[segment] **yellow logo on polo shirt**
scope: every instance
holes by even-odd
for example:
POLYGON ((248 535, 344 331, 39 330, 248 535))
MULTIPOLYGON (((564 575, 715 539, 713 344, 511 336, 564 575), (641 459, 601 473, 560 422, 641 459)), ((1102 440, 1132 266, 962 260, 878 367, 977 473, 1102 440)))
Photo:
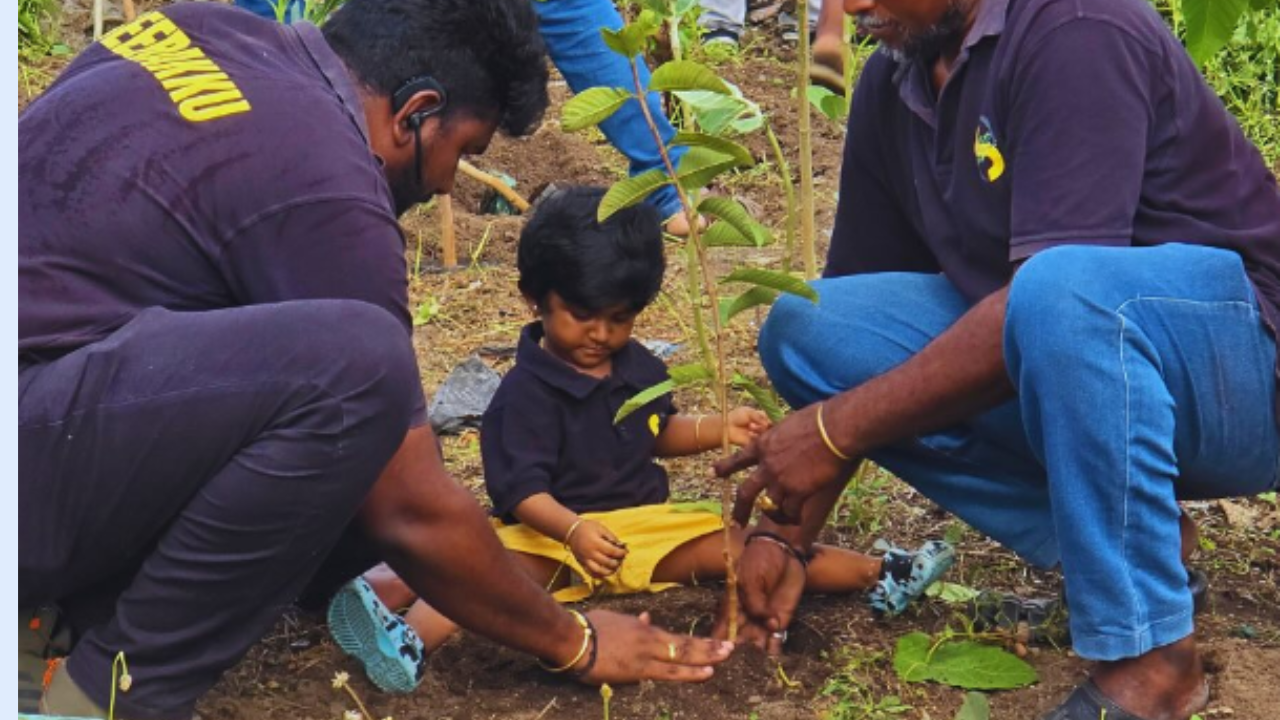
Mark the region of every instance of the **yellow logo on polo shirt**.
POLYGON ((651 414, 648 420, 648 426, 654 436, 657 437, 660 432, 660 420, 658 414, 651 414))
POLYGON ((121 57, 137 63, 152 74, 167 92, 182 117, 191 122, 203 122, 250 111, 250 105, 234 82, 201 48, 193 45, 189 37, 161 12, 154 11, 114 30, 102 38, 102 45, 121 57))
POLYGON ((980 116, 978 126, 975 131, 974 146, 974 152, 980 174, 990 183, 996 182, 1002 175, 1005 169, 1005 161, 997 146, 996 136, 988 119, 984 116, 980 116))

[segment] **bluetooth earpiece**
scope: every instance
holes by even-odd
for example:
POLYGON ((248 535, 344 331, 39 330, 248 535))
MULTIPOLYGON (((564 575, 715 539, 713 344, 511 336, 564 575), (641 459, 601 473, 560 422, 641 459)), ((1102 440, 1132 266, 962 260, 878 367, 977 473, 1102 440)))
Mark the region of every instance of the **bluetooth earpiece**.
POLYGON ((409 127, 414 131, 415 153, 415 175, 418 185, 422 186, 422 153, 421 128, 427 118, 442 111, 447 106, 447 95, 441 85, 430 75, 419 75, 406 81, 391 95, 391 108, 393 114, 397 113, 417 94, 424 91, 434 91, 441 100, 430 107, 410 113, 406 121, 409 127))

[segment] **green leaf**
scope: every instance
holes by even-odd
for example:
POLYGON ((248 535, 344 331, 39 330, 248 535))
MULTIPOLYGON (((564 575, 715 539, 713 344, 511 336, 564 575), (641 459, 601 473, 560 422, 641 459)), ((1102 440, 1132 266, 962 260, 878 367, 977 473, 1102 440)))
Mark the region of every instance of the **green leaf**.
POLYGON ((990 708, 988 699, 986 695, 978 692, 968 692, 962 705, 954 719, 955 720, 990 720, 990 708))
POLYGON ((938 581, 927 587, 925 593, 927 597, 939 599, 950 604, 965 603, 979 596, 979 591, 967 586, 943 581, 938 581))
POLYGON ((966 640, 943 642, 934 649, 931 637, 921 632, 913 632, 899 639, 894 655, 894 668, 899 677, 910 682, 932 681, 966 689, 990 690, 1018 688, 1031 684, 1039 680, 1035 670, 1025 662, 1003 649, 966 640))
POLYGON ((741 145, 725 138, 709 134, 692 132, 678 132, 670 142, 672 146, 689 146, 704 147, 734 158, 742 166, 749 167, 755 165, 755 159, 749 150, 741 145))
POLYGON ((657 68, 652 74, 649 89, 656 91, 677 91, 700 90, 732 96, 729 86, 707 67, 694 61, 681 60, 667 62, 657 68))
POLYGON ((709 185, 717 176, 740 166, 739 162, 730 156, 704 147, 691 147, 678 163, 676 170, 681 186, 688 190, 696 190, 709 185))
POLYGON ((753 239, 744 235, 731 225, 722 221, 716 221, 708 229, 700 234, 699 238, 704 247, 758 247, 753 239))
POLYGON ((816 291, 801 279, 786 273, 759 268, 739 268, 723 278, 721 282, 743 282, 765 287, 799 296, 817 304, 818 296, 816 291))
POLYGON ((1185 24, 1185 41, 1190 54, 1197 64, 1203 65, 1224 46, 1233 34, 1245 9, 1251 0, 1181 0, 1185 24))
POLYGON ((671 183, 664 170, 653 169, 626 179, 614 184, 607 192, 602 200, 597 213, 598 222, 604 222, 613 214, 620 210, 639 203, 658 188, 671 183))
POLYGON ((775 394, 758 385, 754 380, 736 372, 731 383, 734 387, 747 393, 753 401, 769 418, 774 423, 780 422, 784 415, 783 411, 775 394))
POLYGON ((620 88, 594 87, 572 97, 564 106, 562 112, 562 129, 567 132, 572 132, 597 125, 607 119, 634 96, 620 88))
POLYGON ((738 202, 728 197, 707 197, 698 204, 698 212, 718 218, 731 225, 741 234, 752 240, 757 247, 768 244, 772 238, 768 229, 753 219, 743 206, 738 202))
POLYGON ((810 103, 832 122, 840 122, 848 112, 847 103, 844 96, 837 94, 822 86, 810 85, 807 89, 807 97, 810 103))
POLYGON ((601 33, 606 45, 616 53, 630 60, 641 54, 645 50, 649 37, 655 34, 662 24, 655 14, 650 11, 642 11, 637 19, 616 31, 606 28, 601 28, 601 33))
POLYGON ((667 371, 675 387, 683 387, 713 380, 715 376, 713 371, 701 363, 691 363, 669 367, 667 371))
POLYGON ((772 289, 756 286, 735 297, 722 299, 720 311, 722 324, 726 324, 736 315, 753 307, 772 304, 776 299, 777 293, 772 289))
POLYGON ((674 390, 674 381, 666 380, 643 390, 625 402, 616 413, 613 421, 615 425, 619 423, 632 413, 656 399, 674 390))
POLYGON ((755 131, 763 125, 764 119, 763 114, 759 106, 741 96, 741 91, 731 84, 726 83, 731 89, 732 95, 703 91, 679 91, 674 94, 692 110, 698 126, 706 133, 719 135, 727 131, 743 134, 755 131))

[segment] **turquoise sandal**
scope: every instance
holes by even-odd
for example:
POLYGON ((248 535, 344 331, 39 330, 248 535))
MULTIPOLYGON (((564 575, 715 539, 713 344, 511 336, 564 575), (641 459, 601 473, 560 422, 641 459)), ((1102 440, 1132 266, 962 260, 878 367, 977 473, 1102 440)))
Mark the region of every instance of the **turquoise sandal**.
POLYGON ((335 595, 328 608, 328 621, 330 633, 343 651, 361 662, 370 680, 383 691, 394 693, 410 693, 419 685, 425 673, 426 654, 421 640, 407 623, 380 601, 371 587, 363 578, 358 578, 343 586, 335 595))
POLYGON ((893 616, 901 613, 932 584, 944 575, 954 562, 955 556, 954 550, 948 543, 941 541, 928 541, 914 552, 892 547, 885 553, 880 577, 875 586, 870 592, 868 600, 873 610, 878 613, 893 616))

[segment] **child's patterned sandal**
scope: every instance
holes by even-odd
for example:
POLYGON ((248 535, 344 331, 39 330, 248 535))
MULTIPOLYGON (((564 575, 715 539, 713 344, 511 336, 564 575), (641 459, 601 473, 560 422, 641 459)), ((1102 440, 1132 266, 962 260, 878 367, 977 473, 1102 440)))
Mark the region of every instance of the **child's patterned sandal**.
POLYGON ((941 541, 928 541, 914 552, 892 547, 885 553, 880 578, 869 594, 869 602, 874 611, 891 616, 901 613, 932 584, 944 575, 954 562, 954 550, 948 543, 941 541))
POLYGON ((370 680, 383 691, 394 693, 410 693, 420 684, 425 672, 425 650, 421 640, 407 623, 379 600, 372 588, 364 579, 358 578, 343 586, 335 595, 328 608, 328 621, 330 633, 341 648, 362 663, 370 680))

